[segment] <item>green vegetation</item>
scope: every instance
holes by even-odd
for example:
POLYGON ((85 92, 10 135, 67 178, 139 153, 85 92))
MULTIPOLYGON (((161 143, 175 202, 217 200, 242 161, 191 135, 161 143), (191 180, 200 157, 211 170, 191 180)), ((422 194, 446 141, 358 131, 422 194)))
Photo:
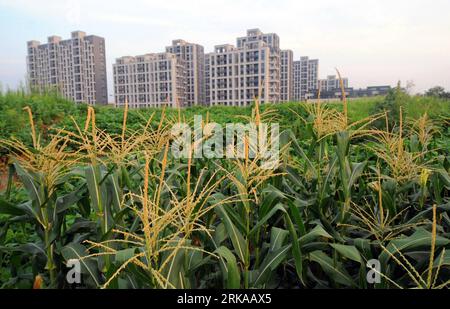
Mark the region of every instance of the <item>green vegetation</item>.
POLYGON ((11 158, 5 172, 7 184, 0 194, 0 288, 71 288, 66 278, 68 261, 81 261, 82 281, 79 287, 93 288, 446 288, 450 283, 450 133, 448 122, 450 102, 434 97, 410 97, 397 91, 384 98, 375 98, 328 104, 303 104, 293 103, 242 108, 221 107, 174 110, 123 110, 101 107, 76 106, 51 94, 44 96, 9 93, 0 96, 1 134, 0 145, 11 158), (245 159, 176 159, 169 150, 172 140, 170 129, 179 117, 191 121, 194 114, 203 114, 205 122, 267 122, 273 118, 282 125, 280 165, 274 170, 263 169, 261 157, 248 157, 248 141, 245 159), (374 259, 380 262, 380 283, 372 284, 367 281, 367 262, 374 259))
MULTIPOLYGON (((27 94, 23 91, 9 91, 0 95, 0 138, 7 138, 14 136, 21 140, 31 142, 29 131, 23 130, 28 124, 28 115, 22 111, 27 105, 31 108, 36 119, 36 126, 45 133, 52 126, 74 130, 72 118, 78 123, 82 123, 86 119, 87 111, 87 105, 76 105, 71 102, 51 93, 45 95, 27 94)), ((436 97, 413 97, 402 94, 402 105, 405 116, 417 119, 426 112, 431 118, 436 119, 443 117, 450 117, 450 100, 443 99, 436 97)), ((192 120, 194 115, 202 115, 205 120, 208 112, 210 120, 221 124, 225 123, 242 121, 242 116, 251 116, 252 107, 231 107, 217 106, 209 108, 199 106, 190 108, 182 109, 182 119, 192 120)), ((348 104, 349 108, 348 112, 350 120, 355 121, 363 119, 372 114, 386 110, 396 113, 384 97, 353 99, 348 104)), ((305 115, 299 103, 283 103, 274 105, 270 104, 261 106, 262 112, 267 108, 275 109, 277 116, 277 120, 283 128, 291 128, 302 124, 296 114, 305 115)), ((110 107, 95 106, 98 127, 111 133, 120 133, 122 125, 122 110, 110 107)), ((128 120, 129 127, 137 130, 144 121, 154 113, 153 124, 159 123, 161 115, 161 109, 150 109, 129 110, 128 120)), ((169 109, 165 112, 169 118, 179 117, 177 109, 169 109)), ((342 112, 342 104, 338 101, 327 105, 342 112)))
POLYGON ((450 99, 450 92, 446 92, 444 88, 440 86, 436 86, 428 90, 425 94, 425 95, 429 97, 433 97, 445 99, 450 99))

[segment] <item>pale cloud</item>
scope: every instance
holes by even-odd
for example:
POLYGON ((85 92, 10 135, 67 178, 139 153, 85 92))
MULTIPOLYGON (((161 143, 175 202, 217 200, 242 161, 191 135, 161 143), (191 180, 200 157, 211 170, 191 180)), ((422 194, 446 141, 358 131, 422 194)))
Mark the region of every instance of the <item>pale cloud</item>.
MULTIPOLYGON (((13 38, 19 49, 15 52, 0 50, 0 58, 24 58, 23 44, 30 39, 44 39, 53 33, 67 37, 70 31, 78 29, 104 36, 107 41, 108 76, 111 82, 110 68, 115 58, 125 55, 131 55, 162 51, 173 39, 181 38, 199 43, 205 46, 206 51, 211 51, 216 44, 235 43, 235 38, 245 34, 246 29, 257 27, 266 32, 275 32, 280 35, 282 48, 293 49, 296 58, 305 55, 320 59, 320 73, 322 77, 333 73, 334 67, 339 67, 349 78, 352 85, 362 87, 371 84, 395 84, 397 80, 414 80, 420 91, 439 83, 450 90, 450 2, 446 0, 427 1, 423 0, 343 0, 339 1, 325 0, 283 0, 279 1, 259 0, 208 0, 186 1, 114 0, 110 1, 36 0, 0 0, 0 10, 25 20, 38 20, 40 25, 27 36, 13 38)), ((17 67, 17 80, 23 79, 24 64, 8 64, 8 77, 12 67, 17 67)), ((4 79, 3 66, 0 62, 0 82, 4 79)))

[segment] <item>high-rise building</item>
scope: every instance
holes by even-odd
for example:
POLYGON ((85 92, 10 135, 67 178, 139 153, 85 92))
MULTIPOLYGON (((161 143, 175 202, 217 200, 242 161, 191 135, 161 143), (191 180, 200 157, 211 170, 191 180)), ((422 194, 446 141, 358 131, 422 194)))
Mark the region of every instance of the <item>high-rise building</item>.
POLYGON ((215 46, 214 52, 207 54, 205 59, 207 100, 209 105, 224 105, 245 106, 250 104, 254 101, 255 97, 260 97, 261 103, 265 103, 269 102, 276 103, 280 102, 280 75, 281 73, 279 39, 278 35, 273 33, 267 34, 262 33, 259 29, 251 29, 247 31, 247 36, 237 38, 237 47, 228 44, 215 46))
POLYGON ((28 80, 30 88, 37 91, 42 92, 49 90, 56 90, 65 97, 78 103, 99 104, 108 104, 105 52, 105 40, 101 37, 93 35, 87 36, 83 31, 76 31, 71 33, 71 39, 63 40, 57 36, 50 36, 46 44, 42 44, 38 41, 29 41, 27 44, 28 49, 27 62, 28 80))
POLYGON ((307 57, 301 57, 299 61, 294 61, 294 100, 299 101, 303 101, 309 98, 314 96, 318 89, 318 81, 319 61, 316 59, 310 59, 307 57))
POLYGON ((281 77, 280 81, 281 89, 281 93, 280 102, 288 102, 293 100, 294 84, 294 75, 293 56, 293 52, 290 50, 281 50, 281 77))
POLYGON ((184 106, 186 101, 185 96, 186 83, 185 74, 185 66, 181 59, 174 54, 170 53, 154 53, 134 57, 128 56, 118 58, 113 66, 114 82, 115 100, 118 107, 123 106, 127 101, 130 108, 156 107, 168 106, 171 107, 184 106))
MULTIPOLYGON (((325 79, 323 79, 319 81, 321 91, 331 91, 342 88, 341 87, 339 78, 334 75, 330 75, 325 79)), ((342 80, 344 88, 348 88, 348 78, 342 78, 342 80)))
POLYGON ((187 42, 183 40, 173 40, 171 46, 166 47, 166 52, 174 54, 181 59, 185 66, 186 87, 185 92, 185 103, 187 106, 198 105, 205 105, 205 60, 204 49, 202 45, 187 42))

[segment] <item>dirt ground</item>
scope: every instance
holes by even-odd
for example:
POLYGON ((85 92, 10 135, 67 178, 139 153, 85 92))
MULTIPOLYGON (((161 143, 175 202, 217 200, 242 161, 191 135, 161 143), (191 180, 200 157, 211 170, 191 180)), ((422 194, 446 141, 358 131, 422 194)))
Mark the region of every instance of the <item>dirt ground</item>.
POLYGON ((0 192, 1 192, 6 188, 8 179, 8 169, 6 165, 7 160, 3 157, 0 157, 0 192))
POLYGON ((0 167, 0 192, 4 190, 6 188, 8 179, 8 171, 4 167, 0 167))

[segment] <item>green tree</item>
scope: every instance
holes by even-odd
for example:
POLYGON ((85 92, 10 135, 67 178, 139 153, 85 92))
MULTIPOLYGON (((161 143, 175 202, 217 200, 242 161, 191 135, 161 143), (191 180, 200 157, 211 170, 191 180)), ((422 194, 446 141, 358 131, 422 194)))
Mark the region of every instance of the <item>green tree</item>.
POLYGON ((449 99, 450 97, 450 93, 445 91, 446 90, 442 87, 440 86, 436 86, 434 87, 429 89, 425 94, 425 95, 430 97, 445 98, 449 99))
MULTIPOLYGON (((400 117, 400 108, 404 108, 409 96, 401 86, 400 81, 395 89, 391 89, 383 101, 375 105, 373 109, 371 114, 376 114, 380 113, 387 112, 388 121, 389 125, 389 129, 398 124, 400 117)), ((384 129, 386 126, 386 122, 384 117, 374 123, 375 127, 384 129)))

